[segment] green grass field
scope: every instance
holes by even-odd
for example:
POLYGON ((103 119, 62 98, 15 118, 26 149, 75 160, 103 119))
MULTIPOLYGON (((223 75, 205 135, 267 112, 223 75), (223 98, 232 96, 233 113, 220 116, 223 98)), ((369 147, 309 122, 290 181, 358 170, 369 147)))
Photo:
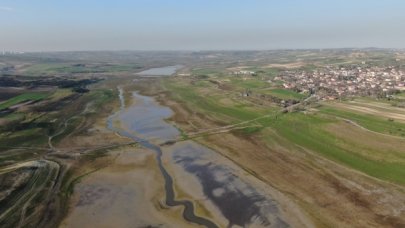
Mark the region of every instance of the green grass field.
POLYGON ((263 114, 263 111, 255 112, 251 112, 248 108, 236 103, 231 106, 225 106, 218 103, 218 97, 213 96, 209 97, 199 95, 196 89, 190 86, 180 86, 174 83, 166 83, 166 87, 169 88, 178 99, 188 103, 188 105, 198 109, 201 112, 218 117, 217 115, 221 115, 221 116, 226 122, 230 122, 248 120, 256 118, 263 114))
POLYGON ((373 131, 392 135, 405 136, 405 124, 399 122, 391 121, 387 118, 385 118, 373 115, 360 113, 351 112, 330 107, 325 106, 320 108, 320 112, 326 114, 333 116, 351 120, 364 127, 368 129, 373 131))
POLYGON ((394 95, 394 97, 402 100, 405 99, 405 92, 404 91, 398 94, 394 95))
MULTIPOLYGON (((274 122, 273 128, 282 136, 286 138, 290 142, 311 150, 328 158, 375 177, 402 184, 405 184, 405 163, 396 162, 395 160, 389 161, 382 161, 382 159, 371 159, 370 157, 366 157, 358 153, 362 149, 361 145, 368 142, 359 142, 351 143, 346 139, 340 138, 329 132, 324 130, 325 126, 330 123, 334 123, 338 120, 335 120, 314 115, 305 115, 301 113, 291 113, 289 114, 283 115, 274 122)), ((397 154, 401 154, 405 157, 405 153, 401 152, 401 148, 398 148, 397 154)), ((380 157, 384 157, 384 151, 377 151, 374 153, 380 153, 380 157)))
POLYGON ((192 75, 198 76, 199 75, 214 76, 223 75, 225 74, 224 70, 219 69, 215 68, 196 68, 191 70, 192 75))
POLYGON ((249 80, 245 80, 238 78, 232 78, 231 81, 231 85, 237 87, 241 89, 259 89, 269 87, 270 85, 268 82, 260 80, 253 79, 249 80))
MULTIPOLYGON (((272 113, 269 117, 257 120, 250 124, 260 124, 261 127, 248 127, 244 129, 235 131, 236 134, 245 135, 258 135, 264 139, 269 138, 268 131, 262 130, 267 128, 282 138, 281 144, 287 148, 299 151, 304 148, 329 159, 377 178, 405 185, 405 162, 404 141, 400 139, 390 139, 396 147, 387 147, 384 143, 384 136, 368 132, 352 125, 348 125, 345 121, 335 117, 346 118, 352 120, 364 127, 373 131, 401 135, 405 125, 385 119, 358 113, 347 112, 328 106, 321 107, 319 112, 307 114, 300 112, 282 114, 273 108, 252 107, 238 100, 231 100, 225 104, 221 103, 221 99, 228 96, 224 93, 219 92, 202 95, 200 91, 206 91, 210 87, 201 87, 168 79, 165 83, 166 88, 172 92, 172 96, 177 100, 183 102, 189 107, 201 114, 218 117, 226 123, 235 123, 254 119, 272 113), (339 134, 330 128, 344 129, 350 126, 356 130, 353 136, 339 134), (377 146, 372 146, 363 137, 368 137, 377 146)), ((286 98, 303 99, 305 95, 282 89, 272 89, 270 93, 286 98)), ((232 86, 240 86, 241 81, 232 79, 232 86)), ((257 88, 262 82, 251 80, 254 85, 249 85, 257 88)))
POLYGON ((21 120, 23 119, 25 115, 22 113, 11 113, 1 118, 4 118, 9 121, 14 121, 21 120))
POLYGON ((250 67, 243 70, 256 72, 257 76, 264 76, 272 78, 277 76, 281 70, 277 68, 265 68, 258 66, 254 66, 250 67))
POLYGON ((306 95, 298 93, 294 91, 285 89, 277 88, 275 89, 261 90, 260 93, 262 93, 277 97, 281 99, 285 99, 298 100, 304 99, 306 96, 306 95))
POLYGON ((265 75, 270 76, 271 78, 275 77, 279 74, 280 70, 281 69, 273 68, 267 68, 265 69, 258 69, 257 71, 259 74, 259 76, 262 71, 263 71, 265 75))
POLYGON ((25 93, 9 99, 6 101, 2 103, 0 103, 0 110, 5 109, 17 104, 28 101, 38 101, 46 98, 49 94, 47 93, 43 93, 37 92, 39 93, 25 93))

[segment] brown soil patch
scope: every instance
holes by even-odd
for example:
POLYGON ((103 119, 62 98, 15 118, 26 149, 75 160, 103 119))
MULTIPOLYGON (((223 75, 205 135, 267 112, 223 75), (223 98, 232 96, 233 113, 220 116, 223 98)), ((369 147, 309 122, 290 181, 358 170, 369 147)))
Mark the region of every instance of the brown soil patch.
POLYGON ((165 227, 195 227, 182 219, 180 208, 166 208, 163 203, 164 197, 163 180, 155 160, 154 153, 145 149, 124 148, 110 153, 111 157, 116 157, 109 166, 85 177, 75 188, 75 193, 71 205, 70 213, 60 227, 158 227, 165 223, 165 227))

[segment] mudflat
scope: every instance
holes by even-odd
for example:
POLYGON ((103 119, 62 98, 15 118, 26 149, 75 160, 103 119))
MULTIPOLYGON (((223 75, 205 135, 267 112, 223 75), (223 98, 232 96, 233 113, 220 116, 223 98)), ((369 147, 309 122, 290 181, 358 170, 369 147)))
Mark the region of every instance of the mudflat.
POLYGON ((61 227, 158 227, 165 223, 164 227, 192 227, 192 224, 188 223, 182 219, 179 210, 166 208, 161 200, 164 195, 164 190, 161 184, 163 181, 156 164, 153 152, 140 148, 134 149, 127 149, 111 152, 110 155, 116 157, 112 163, 107 167, 83 178, 75 187, 75 193, 71 205, 70 213, 62 223, 61 227))

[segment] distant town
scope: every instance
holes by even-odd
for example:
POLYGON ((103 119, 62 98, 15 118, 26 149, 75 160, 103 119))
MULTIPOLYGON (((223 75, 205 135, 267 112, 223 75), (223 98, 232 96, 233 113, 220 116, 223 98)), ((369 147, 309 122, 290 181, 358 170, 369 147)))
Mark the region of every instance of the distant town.
POLYGON ((301 92, 308 92, 312 94, 315 94, 324 100, 333 100, 341 97, 354 95, 367 96, 374 96, 385 97, 393 95, 405 89, 405 73, 393 66, 385 67, 351 65, 353 66, 340 67, 326 66, 328 67, 316 69, 312 72, 298 71, 290 70, 282 72, 279 76, 274 78, 275 81, 283 81, 283 88, 299 90, 301 92))
POLYGON ((331 66, 316 69, 311 72, 299 70, 290 70, 282 71, 278 76, 273 79, 274 82, 282 82, 283 88, 295 90, 300 92, 314 94, 322 100, 332 100, 347 96, 359 95, 362 96, 367 96, 388 97, 396 94, 405 89, 405 75, 404 71, 400 70, 396 67, 392 66, 384 67, 370 66, 364 65, 352 65, 343 67, 331 66))

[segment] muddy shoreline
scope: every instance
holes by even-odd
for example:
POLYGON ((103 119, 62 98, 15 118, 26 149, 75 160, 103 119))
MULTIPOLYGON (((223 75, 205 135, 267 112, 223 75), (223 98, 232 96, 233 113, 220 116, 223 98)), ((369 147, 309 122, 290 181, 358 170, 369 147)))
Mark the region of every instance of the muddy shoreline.
MULTIPOLYGON (((270 194, 262 192, 256 191, 254 182, 247 182, 245 177, 242 177, 233 164, 227 164, 222 157, 207 148, 191 141, 186 142, 164 147, 165 151, 172 150, 174 164, 170 164, 170 166, 176 165, 181 167, 187 174, 197 177, 200 187, 209 201, 217 207, 221 213, 221 217, 225 217, 228 222, 228 226, 238 225, 239 226, 245 226, 254 224, 264 226, 289 227, 287 219, 283 217, 278 207, 278 203, 270 194)), ((135 100, 135 106, 126 110, 132 109, 131 114, 127 116, 124 114, 121 119, 122 128, 128 128, 126 134, 134 132, 133 135, 126 135, 133 138, 139 142, 145 147, 156 151, 158 156, 158 164, 165 179, 170 177, 169 184, 173 186, 173 180, 164 168, 161 158, 162 154, 162 149, 158 146, 149 142, 148 139, 160 142, 177 138, 180 133, 177 129, 163 120, 172 116, 172 111, 166 107, 160 105, 152 98, 133 93, 133 97, 135 100), (142 120, 146 117, 150 123, 149 128, 143 128, 143 121, 138 125, 132 123, 139 123, 133 120, 142 120), (143 139, 134 135, 142 135, 143 139), (139 126, 142 125, 141 131, 139 126)), ((167 197, 174 197, 173 187, 166 189, 167 197)), ((167 205, 177 206, 167 201, 167 205)), ((190 221, 186 216, 185 219, 190 221)))
MULTIPOLYGON (((178 138, 180 134, 179 130, 165 121, 173 115, 172 110, 159 104, 153 97, 144 96, 132 91, 131 102, 126 103, 123 89, 119 87, 119 95, 121 106, 120 110, 108 118, 107 128, 124 137, 129 138, 137 143, 143 148, 154 153, 155 165, 154 170, 159 172, 162 179, 161 186, 164 199, 163 204, 171 210, 177 211, 181 209, 180 213, 185 221, 208 227, 230 227, 234 226, 245 227, 287 227, 299 225, 312 226, 305 222, 300 221, 301 215, 290 218, 284 215, 287 207, 290 216, 300 214, 299 210, 280 193, 260 181, 218 153, 190 140, 171 145, 159 146, 164 142, 178 138)), ((78 188, 86 189, 87 182, 83 182, 78 188)), ((153 202, 147 202, 151 206, 156 207, 153 202)), ((82 206, 77 201, 75 207, 82 206)), ((137 205, 133 205, 135 212, 137 205)), ((89 180, 93 179, 90 175, 89 180)), ((83 192, 78 194, 87 194, 83 192)))
MULTIPOLYGON (((162 151, 160 147, 151 143, 146 139, 141 138, 131 133, 120 128, 114 127, 113 123, 116 118, 121 118, 120 114, 125 110, 125 107, 121 107, 120 111, 108 119, 107 124, 107 128, 117 133, 122 136, 130 138, 144 147, 153 151, 156 153, 156 160, 160 171, 164 179, 164 182, 166 198, 165 202, 168 207, 184 206, 183 215, 184 219, 190 222, 212 228, 218 227, 217 225, 209 220, 195 215, 194 212, 194 206, 192 202, 185 200, 180 201, 175 199, 175 194, 173 186, 173 180, 172 178, 163 165, 162 160, 162 151)), ((123 90, 119 88, 119 96, 121 100, 121 104, 125 104, 125 101, 123 101, 123 90)), ((134 128, 138 130, 137 125, 133 125, 134 128)), ((141 97, 135 93, 134 92, 134 96, 141 97)))

